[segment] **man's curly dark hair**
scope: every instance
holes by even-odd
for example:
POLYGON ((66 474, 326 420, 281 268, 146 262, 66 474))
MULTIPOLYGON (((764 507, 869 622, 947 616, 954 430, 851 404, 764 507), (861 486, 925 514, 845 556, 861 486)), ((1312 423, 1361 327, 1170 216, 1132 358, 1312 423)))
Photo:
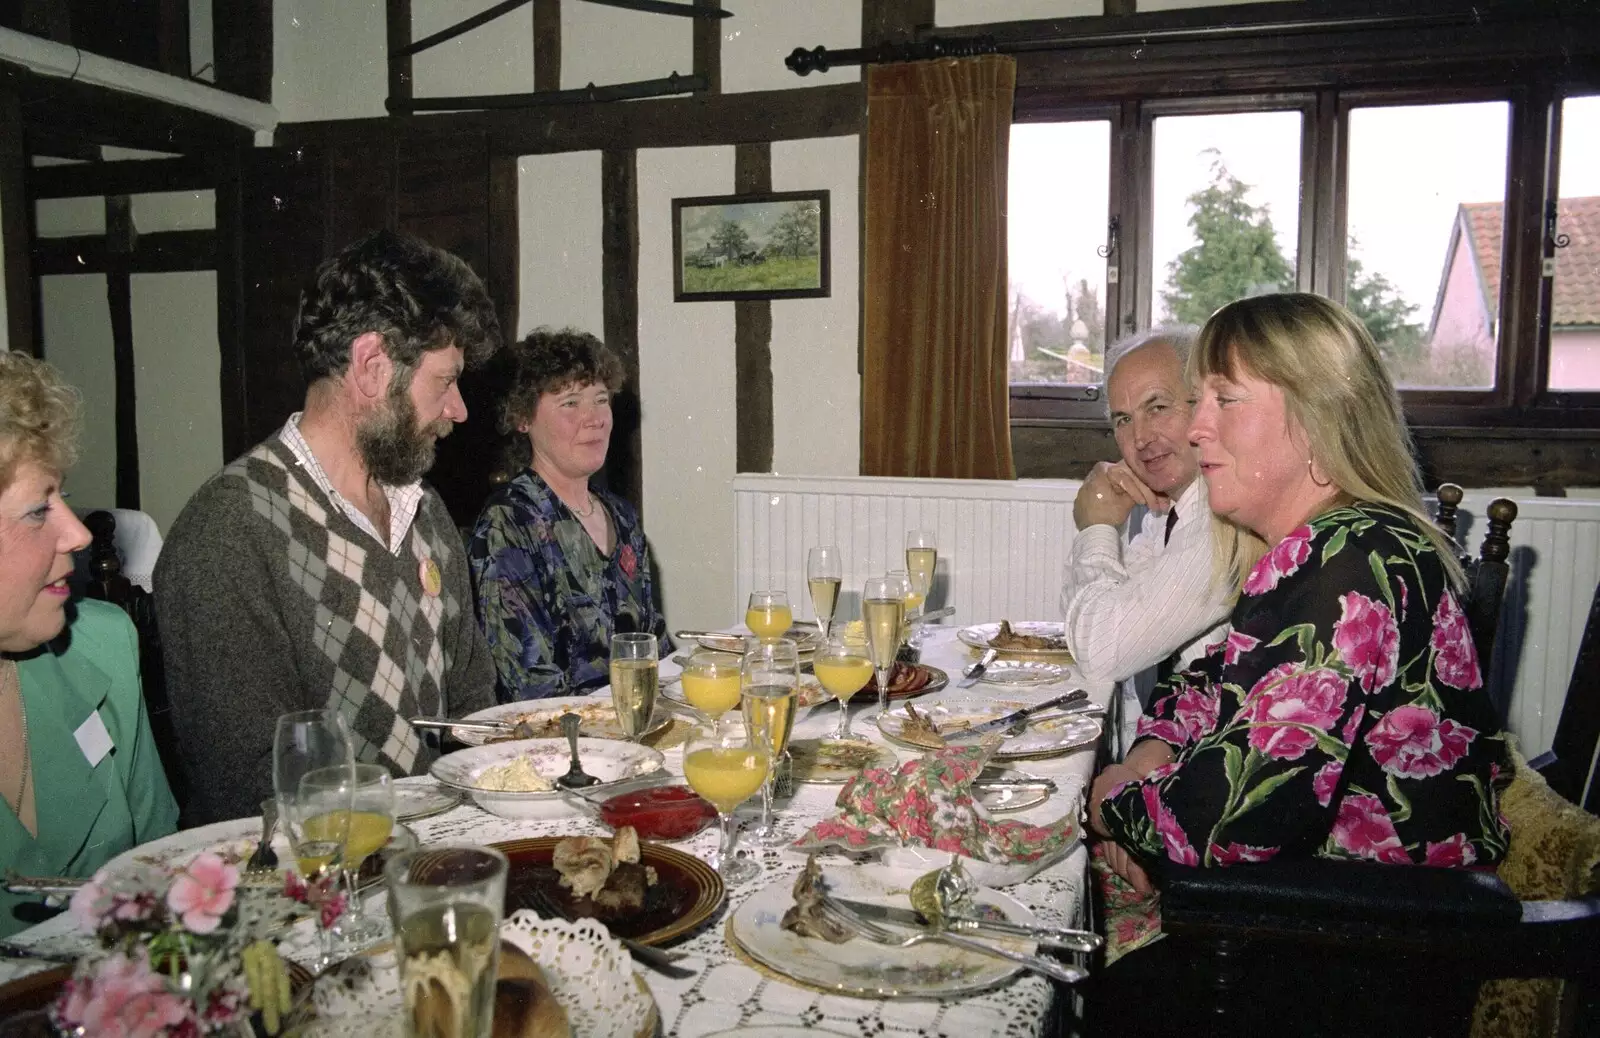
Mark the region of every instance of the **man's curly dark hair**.
POLYGON ((502 433, 514 433, 519 423, 531 421, 540 398, 546 393, 600 382, 614 395, 624 382, 624 372, 620 359, 595 336, 569 328, 558 330, 542 326, 509 348, 513 367, 499 412, 499 428, 502 433))
POLYGON ((302 290, 293 343, 308 382, 342 374, 349 364, 351 341, 369 331, 382 335, 387 353, 403 373, 415 370, 424 353, 453 345, 462 349, 468 369, 478 367, 501 347, 501 334, 495 310, 481 279, 461 258, 412 236, 384 229, 354 243, 319 266, 311 282, 302 290))

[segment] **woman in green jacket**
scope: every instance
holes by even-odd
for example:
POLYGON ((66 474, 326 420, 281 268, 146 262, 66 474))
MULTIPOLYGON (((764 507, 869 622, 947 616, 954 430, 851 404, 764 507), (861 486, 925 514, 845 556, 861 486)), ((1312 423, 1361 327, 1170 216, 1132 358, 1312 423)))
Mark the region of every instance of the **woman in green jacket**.
MULTIPOLYGON (((61 498, 61 477, 75 458, 77 395, 49 365, 18 353, 0 353, 0 800, 0 868, 27 875, 85 877, 123 850, 174 831, 178 813, 154 746, 141 692, 136 634, 128 618, 116 607, 89 600, 70 605, 67 578, 73 567, 72 553, 89 545, 90 535, 61 498)), ((30 920, 25 905, 38 899, 0 894, 0 937, 27 927, 30 920)))

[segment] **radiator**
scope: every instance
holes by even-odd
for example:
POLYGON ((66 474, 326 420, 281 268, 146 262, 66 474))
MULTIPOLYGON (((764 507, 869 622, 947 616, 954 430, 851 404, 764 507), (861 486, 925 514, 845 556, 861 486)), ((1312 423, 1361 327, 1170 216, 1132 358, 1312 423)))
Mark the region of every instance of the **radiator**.
MULTIPOLYGON (((940 562, 929 606, 954 605, 960 624, 999 619, 1061 619, 1059 596, 1066 550, 1073 534, 1071 507, 1079 483, 1072 481, 986 481, 738 475, 734 478, 736 563, 733 615, 742 615, 751 590, 788 589, 797 618, 813 617, 804 579, 807 549, 820 544, 837 544, 845 559, 840 618, 855 617, 863 581, 904 565, 904 532, 931 528, 937 537, 940 562)), ((1512 529, 1512 565, 1491 685, 1527 757, 1543 752, 1552 742, 1600 570, 1600 502, 1518 497, 1519 516, 1512 529)), ((1484 532, 1483 510, 1492 495, 1470 491, 1461 506, 1460 533, 1476 554, 1484 532)))

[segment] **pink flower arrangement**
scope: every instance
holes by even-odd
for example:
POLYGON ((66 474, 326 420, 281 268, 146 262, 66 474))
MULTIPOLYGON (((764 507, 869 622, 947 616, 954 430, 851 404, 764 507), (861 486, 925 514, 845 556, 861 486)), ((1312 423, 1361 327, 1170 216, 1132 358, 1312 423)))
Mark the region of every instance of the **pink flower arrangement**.
POLYGON ((1248 596, 1258 596, 1273 590, 1280 580, 1295 573, 1311 556, 1312 531, 1309 525, 1303 525, 1290 533, 1257 562, 1243 585, 1243 593, 1248 596))
POLYGON ((1392 710, 1379 719, 1366 736, 1366 742, 1376 763, 1387 773, 1404 778, 1427 778, 1450 769, 1463 757, 1478 734, 1476 730, 1449 719, 1442 720, 1432 709, 1415 705, 1407 705, 1392 710))
POLYGON ((113 1038, 191 1038, 231 1031, 250 1014, 251 987, 244 965, 245 950, 252 946, 253 963, 277 959, 267 935, 289 915, 302 913, 304 905, 321 912, 326 926, 336 920, 344 907, 343 895, 330 895, 328 883, 308 887, 291 873, 283 886, 241 886, 239 869, 214 853, 202 853, 186 865, 172 869, 144 866, 114 873, 102 869, 73 896, 69 911, 79 925, 95 934, 100 948, 80 959, 50 1013, 60 1030, 113 1038))
POLYGON ((1345 663, 1358 678, 1364 691, 1370 694, 1392 683, 1396 672, 1399 643, 1398 625, 1387 606, 1356 592, 1350 592, 1341 596, 1341 618, 1334 623, 1333 645, 1345 663))

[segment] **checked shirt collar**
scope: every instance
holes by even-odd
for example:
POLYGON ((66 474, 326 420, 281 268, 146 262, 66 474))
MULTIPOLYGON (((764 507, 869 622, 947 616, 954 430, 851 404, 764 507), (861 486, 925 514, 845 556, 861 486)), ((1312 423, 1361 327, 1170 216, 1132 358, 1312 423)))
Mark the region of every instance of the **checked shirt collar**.
POLYGON ((386 536, 381 535, 369 518, 336 490, 299 430, 299 423, 303 412, 296 412, 290 416, 280 434, 282 440, 318 487, 344 516, 393 555, 398 555, 406 542, 408 533, 424 495, 422 483, 418 481, 404 486, 394 487, 380 484, 389 505, 390 528, 386 536))

